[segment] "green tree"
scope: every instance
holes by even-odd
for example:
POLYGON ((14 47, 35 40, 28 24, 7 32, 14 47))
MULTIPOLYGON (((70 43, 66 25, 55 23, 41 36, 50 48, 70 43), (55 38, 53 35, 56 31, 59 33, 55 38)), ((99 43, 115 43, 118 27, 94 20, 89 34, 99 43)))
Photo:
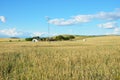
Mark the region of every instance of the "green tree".
POLYGON ((57 35, 55 39, 57 40, 61 40, 59 41, 64 40, 64 37, 61 35, 59 35, 58 37, 57 35))
POLYGON ((25 38, 26 41, 32 41, 33 38, 25 38))

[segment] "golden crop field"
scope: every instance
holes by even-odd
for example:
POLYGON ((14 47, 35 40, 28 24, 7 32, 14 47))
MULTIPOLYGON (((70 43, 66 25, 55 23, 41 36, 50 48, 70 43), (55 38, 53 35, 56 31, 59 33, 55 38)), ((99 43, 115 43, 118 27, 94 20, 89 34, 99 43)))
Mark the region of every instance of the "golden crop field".
POLYGON ((24 41, 24 39, 18 39, 6 38, 0 38, 0 42, 17 42, 24 41))
POLYGON ((87 38, 85 43, 81 40, 67 41, 44 42, 39 42, 35 43, 31 42, 4 42, 5 41, 0 42, 0 80, 120 80, 120 36, 103 36, 105 37, 101 37, 87 38))

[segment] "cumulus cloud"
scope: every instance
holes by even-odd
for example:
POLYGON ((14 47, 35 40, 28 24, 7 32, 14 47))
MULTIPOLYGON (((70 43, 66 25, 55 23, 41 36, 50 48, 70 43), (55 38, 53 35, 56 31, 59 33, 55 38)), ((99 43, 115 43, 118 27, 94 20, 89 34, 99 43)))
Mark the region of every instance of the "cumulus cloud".
POLYGON ((41 36, 47 33, 44 32, 34 32, 29 35, 32 37, 37 36, 41 36))
POLYGON ((81 15, 79 15, 73 16, 68 19, 60 18, 51 19, 50 18, 49 23, 52 24, 59 26, 65 26, 77 24, 90 22, 91 21, 95 19, 102 20, 109 20, 107 21, 113 20, 114 21, 120 19, 120 9, 117 9, 117 10, 110 12, 102 12, 104 11, 99 12, 96 14, 81 15))
POLYGON ((6 22, 6 18, 4 16, 0 16, 0 21, 4 23, 6 22))
POLYGON ((17 31, 16 28, 12 28, 10 29, 6 29, 0 30, 0 34, 3 35, 9 36, 10 37, 14 37, 22 34, 22 32, 17 31))
POLYGON ((120 19, 120 11, 118 10, 111 12, 99 12, 99 13, 95 15, 94 14, 95 18, 107 20, 116 20, 120 19))
POLYGON ((119 34, 120 32, 120 28, 116 27, 118 28, 115 28, 113 33, 115 34, 119 34))
POLYGON ((78 16, 74 16, 73 19, 76 23, 82 23, 91 21, 92 17, 93 18, 95 17, 92 15, 76 15, 78 16))
POLYGON ((24 38, 29 37, 42 36, 43 37, 47 34, 49 33, 45 32, 32 32, 34 33, 28 32, 19 31, 15 28, 11 28, 7 29, 4 29, 0 30, 0 36, 13 37, 26 37, 24 38))
POLYGON ((117 8, 115 11, 111 12, 101 12, 95 15, 95 19, 96 18, 104 20, 111 21, 106 23, 100 24, 98 25, 99 27, 107 29, 113 29, 113 32, 111 33, 107 33, 107 35, 111 34, 115 34, 115 35, 120 33, 120 29, 118 24, 117 21, 118 20, 120 19, 120 8, 117 8))
POLYGON ((116 32, 120 32, 120 28, 115 28, 114 31, 116 32))
POLYGON ((67 20, 63 19, 65 18, 58 19, 58 18, 50 20, 49 21, 50 24, 52 24, 60 26, 65 26, 72 25, 80 23, 85 23, 90 21, 93 17, 92 15, 76 15, 78 16, 74 16, 67 20))
POLYGON ((51 24, 52 24, 60 26, 73 25, 74 24, 74 20, 70 19, 66 20, 62 18, 60 19, 56 19, 58 18, 54 19, 53 19, 48 22, 51 24))
POLYGON ((106 35, 115 35, 120 34, 120 28, 116 28, 112 31, 114 32, 109 33, 106 33, 106 35))
POLYGON ((108 23, 99 24, 98 26, 102 28, 108 29, 112 29, 114 31, 111 33, 106 33, 106 35, 115 35, 120 33, 120 29, 118 24, 116 23, 118 22, 106 22, 108 23))
POLYGON ((118 24, 115 22, 106 22, 108 23, 99 24, 98 26, 102 28, 110 29, 114 29, 118 27, 118 24))

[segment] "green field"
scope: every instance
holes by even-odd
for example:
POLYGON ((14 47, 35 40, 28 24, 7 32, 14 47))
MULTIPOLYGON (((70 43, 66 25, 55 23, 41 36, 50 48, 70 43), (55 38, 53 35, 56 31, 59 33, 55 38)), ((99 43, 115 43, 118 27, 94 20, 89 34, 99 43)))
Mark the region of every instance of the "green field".
POLYGON ((1 41, 0 44, 0 80, 120 80, 120 36, 104 36, 100 37, 91 37, 86 39, 86 42, 83 42, 81 39, 77 38, 77 40, 69 41, 63 41, 43 42, 39 42, 35 43, 31 42, 19 41, 20 42, 15 41, 11 42, 7 41, 1 41))

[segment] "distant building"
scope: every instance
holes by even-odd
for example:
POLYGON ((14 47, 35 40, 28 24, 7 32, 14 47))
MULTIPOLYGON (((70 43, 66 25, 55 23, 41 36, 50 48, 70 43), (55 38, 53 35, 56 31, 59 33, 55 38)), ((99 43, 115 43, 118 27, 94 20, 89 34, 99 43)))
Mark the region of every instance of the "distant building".
POLYGON ((36 39, 32 39, 32 42, 38 42, 38 40, 36 39))

